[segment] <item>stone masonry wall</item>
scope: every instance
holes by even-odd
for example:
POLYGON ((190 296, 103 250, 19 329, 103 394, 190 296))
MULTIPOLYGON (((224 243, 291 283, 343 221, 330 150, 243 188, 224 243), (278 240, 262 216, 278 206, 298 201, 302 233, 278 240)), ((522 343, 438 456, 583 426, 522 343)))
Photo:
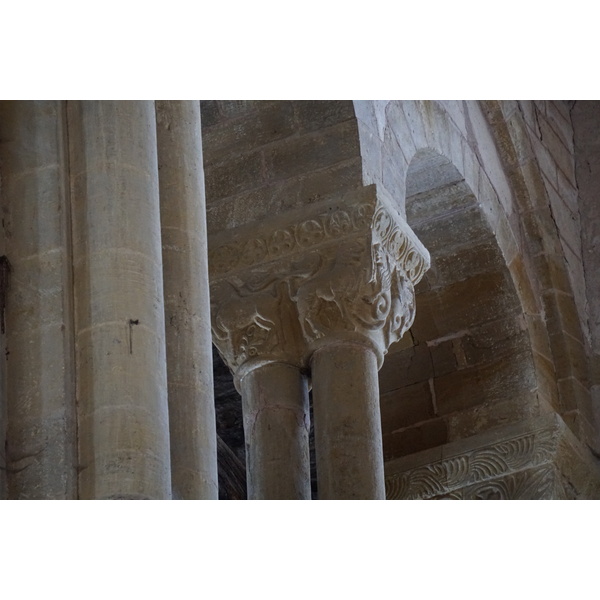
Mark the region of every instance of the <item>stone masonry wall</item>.
POLYGON ((306 206, 327 198, 341 197, 348 191, 361 186, 361 160, 352 102, 328 102, 294 101, 285 102, 249 101, 203 101, 201 105, 207 205, 207 219, 210 233, 253 222, 269 215, 306 206))

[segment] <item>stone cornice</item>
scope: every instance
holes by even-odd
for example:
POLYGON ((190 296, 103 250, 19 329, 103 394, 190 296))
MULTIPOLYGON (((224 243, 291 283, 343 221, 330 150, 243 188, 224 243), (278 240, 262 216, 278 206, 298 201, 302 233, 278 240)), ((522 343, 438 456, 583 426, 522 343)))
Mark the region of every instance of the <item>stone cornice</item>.
POLYGON ((361 188, 351 195, 347 195, 340 201, 326 202, 308 206, 304 209, 291 211, 257 223, 223 231, 209 237, 209 274, 211 282, 227 277, 243 274, 253 269, 264 269, 269 263, 285 261, 325 247, 348 241, 353 238, 373 234, 378 241, 390 244, 390 250, 397 258, 400 264, 406 262, 407 274, 413 284, 417 284, 429 266, 429 254, 412 231, 387 200, 377 197, 375 185, 361 188))
POLYGON ((387 499, 530 499, 579 497, 594 498, 600 493, 600 471, 558 415, 550 415, 502 428, 436 449, 394 461, 386 466, 387 499))

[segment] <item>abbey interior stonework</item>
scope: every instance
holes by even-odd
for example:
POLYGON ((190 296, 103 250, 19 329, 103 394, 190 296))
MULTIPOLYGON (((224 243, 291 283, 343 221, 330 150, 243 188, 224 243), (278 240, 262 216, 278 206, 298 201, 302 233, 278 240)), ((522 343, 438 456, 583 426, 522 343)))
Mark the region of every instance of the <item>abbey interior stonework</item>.
POLYGON ((600 101, 4 101, 0 103, 0 303, 2 357, 0 377, 0 499, 599 499, 600 491, 600 101))

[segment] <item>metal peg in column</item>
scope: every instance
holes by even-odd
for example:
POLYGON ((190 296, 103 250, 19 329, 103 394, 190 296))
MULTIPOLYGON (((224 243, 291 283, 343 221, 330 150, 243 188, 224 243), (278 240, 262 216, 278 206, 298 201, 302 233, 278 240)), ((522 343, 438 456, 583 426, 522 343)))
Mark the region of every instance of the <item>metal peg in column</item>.
POLYGON ((155 106, 153 102, 88 101, 68 103, 68 118, 72 191, 73 260, 80 465, 79 494, 81 498, 124 499, 166 499, 171 497, 171 482, 160 218, 155 106))

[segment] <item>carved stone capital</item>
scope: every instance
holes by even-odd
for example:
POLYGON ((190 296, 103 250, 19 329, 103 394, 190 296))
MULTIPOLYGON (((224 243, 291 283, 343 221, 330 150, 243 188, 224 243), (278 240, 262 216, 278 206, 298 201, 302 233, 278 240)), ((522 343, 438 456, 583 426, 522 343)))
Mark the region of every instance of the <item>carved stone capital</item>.
POLYGON ((440 447, 395 460, 386 465, 386 494, 388 499, 540 499, 597 498, 600 491, 600 472, 593 460, 558 415, 547 415, 514 425, 510 425, 440 447))
POLYGON ((429 255, 413 233, 392 207, 379 200, 365 212, 372 216, 369 225, 355 235, 349 235, 320 251, 320 267, 315 274, 301 281, 294 293, 304 337, 311 350, 335 340, 348 339, 367 341, 377 354, 380 365, 389 346, 400 338, 411 327, 415 314, 415 297, 414 288, 429 266, 429 255))
POLYGON ((209 262, 213 333, 215 343, 233 371, 270 361, 288 362, 306 367, 314 349, 337 339, 352 339, 366 342, 374 348, 381 362, 389 345, 400 338, 411 325, 414 318, 414 286, 429 267, 429 254, 389 202, 377 197, 375 186, 367 186, 336 202, 325 202, 276 216, 260 223, 221 232, 209 239, 209 262))

